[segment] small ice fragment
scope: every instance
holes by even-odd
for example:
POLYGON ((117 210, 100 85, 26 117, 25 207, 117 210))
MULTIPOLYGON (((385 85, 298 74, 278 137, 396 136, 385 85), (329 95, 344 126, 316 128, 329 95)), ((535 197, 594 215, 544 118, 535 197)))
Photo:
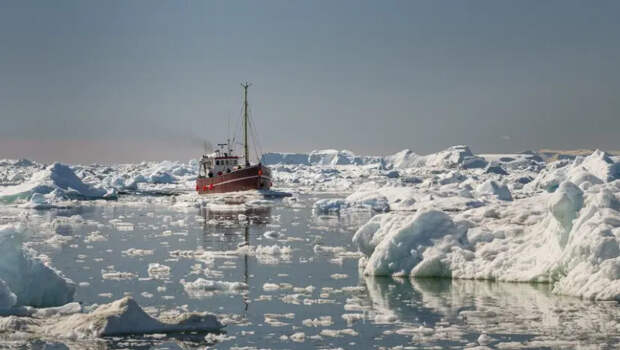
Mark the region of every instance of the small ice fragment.
POLYGON ((289 337, 291 341, 300 343, 305 341, 305 333, 303 332, 296 332, 289 337))
POLYGON ((279 289, 281 287, 277 284, 273 283, 265 283, 263 286, 263 290, 268 291, 274 291, 279 289))

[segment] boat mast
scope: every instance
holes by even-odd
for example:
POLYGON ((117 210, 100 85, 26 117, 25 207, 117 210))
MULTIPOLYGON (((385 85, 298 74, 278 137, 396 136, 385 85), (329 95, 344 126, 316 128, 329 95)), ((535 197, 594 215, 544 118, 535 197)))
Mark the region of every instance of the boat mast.
POLYGON ((247 98, 248 88, 252 84, 245 82, 247 83, 242 83, 241 85, 244 89, 244 113, 243 117, 244 125, 244 149, 245 165, 248 166, 250 165, 249 157, 248 138, 248 102, 247 98))

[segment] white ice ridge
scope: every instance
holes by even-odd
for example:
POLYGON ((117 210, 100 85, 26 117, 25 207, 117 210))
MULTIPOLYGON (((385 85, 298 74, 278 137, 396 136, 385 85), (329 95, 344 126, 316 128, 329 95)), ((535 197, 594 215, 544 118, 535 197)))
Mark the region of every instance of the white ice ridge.
POLYGON ((553 194, 543 193, 512 202, 494 202, 488 206, 456 213, 439 211, 428 208, 406 215, 395 213, 377 215, 357 231, 353 240, 367 257, 360 260, 365 275, 407 275, 419 277, 442 277, 527 282, 551 282, 556 293, 578 296, 591 299, 620 300, 620 201, 618 197, 620 181, 603 182, 599 184, 582 184, 583 189, 569 181, 562 182, 553 194))
POLYGON ((44 207, 52 201, 71 199, 83 199, 114 198, 117 194, 112 190, 106 189, 99 185, 93 185, 85 184, 74 172, 69 166, 59 163, 55 163, 33 174, 29 180, 17 185, 4 187, 0 191, 0 200, 7 202, 12 202, 18 199, 30 199, 33 206, 39 206, 44 207))
POLYGON ((34 310, 25 316, 12 316, 0 318, 0 332, 17 332, 16 336, 41 336, 50 338, 83 340, 114 336, 138 334, 208 331, 217 331, 224 327, 214 315, 206 313, 184 313, 172 318, 157 319, 150 316, 130 297, 126 297, 107 304, 102 305, 88 313, 82 313, 79 304, 73 303, 59 308, 34 310))
MULTIPOLYGON (((520 178, 519 187, 544 166, 542 159, 535 154, 493 155, 477 156, 466 146, 454 146, 436 153, 422 156, 406 150, 391 156, 359 156, 348 151, 326 150, 314 151, 308 154, 265 154, 262 162, 271 166, 275 188, 294 188, 300 191, 328 192, 341 191, 366 191, 368 195, 377 188, 385 185, 396 186, 415 183, 428 176, 444 177, 443 172, 453 172, 448 177, 440 179, 441 183, 460 181, 471 173, 483 173, 486 178, 501 175, 513 182, 520 178), (519 173, 512 173, 517 168, 519 173)), ((94 165, 74 165, 68 166, 57 163, 47 166, 28 161, 0 161, 0 200, 6 203, 10 202, 28 208, 43 209, 73 205, 66 200, 104 198, 114 198, 116 194, 135 193, 143 195, 193 193, 197 171, 197 161, 193 159, 186 163, 176 161, 144 162, 132 164, 94 165)), ((218 206, 211 200, 198 200, 195 196, 184 200, 177 206, 199 205, 206 201, 214 210, 242 210, 243 206, 218 206)), ((508 188, 513 191, 510 182, 508 188)))
POLYGON ((48 264, 46 260, 36 256, 34 251, 24 248, 21 244, 23 228, 18 226, 6 225, 0 227, 0 310, 5 310, 15 306, 26 306, 45 307, 62 305, 72 301, 75 290, 75 284, 48 264))

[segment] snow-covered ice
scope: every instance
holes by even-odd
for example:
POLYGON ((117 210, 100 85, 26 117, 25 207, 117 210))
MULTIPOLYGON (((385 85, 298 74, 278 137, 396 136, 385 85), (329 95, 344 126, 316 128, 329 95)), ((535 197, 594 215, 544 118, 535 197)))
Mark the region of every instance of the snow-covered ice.
POLYGON ((87 199, 110 198, 116 197, 115 191, 103 187, 99 185, 90 185, 83 182, 67 164, 55 163, 33 174, 30 179, 20 184, 12 186, 8 186, 0 189, 0 199, 5 202, 12 202, 18 199, 30 199, 34 207, 45 207, 51 205, 49 201, 71 199, 87 199))
POLYGON ((247 290, 248 288, 247 284, 240 282, 216 281, 199 278, 192 282, 182 280, 181 283, 188 294, 194 298, 202 298, 211 296, 215 293, 241 293, 247 290))
POLYGON ((78 303, 69 304, 60 308, 38 310, 30 316, 13 317, 11 322, 2 324, 1 331, 6 332, 11 331, 20 333, 22 337, 35 336, 41 336, 54 339, 71 339, 80 340, 114 336, 147 334, 152 333, 168 333, 194 331, 218 331, 223 327, 215 315, 204 313, 185 313, 176 317, 157 319, 150 316, 131 298, 127 297, 110 303, 99 306, 93 311, 86 313, 81 312, 81 308, 78 303))
POLYGON ((442 277, 527 282, 551 282, 556 293, 605 300, 620 300, 620 214, 619 185, 609 157, 598 151, 583 159, 577 159, 566 164, 550 164, 551 172, 542 171, 524 190, 517 190, 520 198, 511 202, 512 197, 507 187, 489 179, 482 181, 475 192, 481 197, 481 207, 453 212, 433 209, 432 200, 412 214, 392 213, 377 215, 357 231, 353 240, 366 257, 359 261, 366 275, 408 275, 420 277, 442 277), (580 180, 574 184, 570 179, 580 180))
MULTIPOLYGON (((407 150, 386 156, 358 156, 349 151, 321 150, 303 154, 264 154, 263 163, 271 166, 276 187, 292 192, 293 196, 281 201, 282 191, 200 196, 193 193, 197 161, 102 165, 45 165, 29 161, 0 160, 0 257, 0 315, 0 333, 5 335, 18 330, 28 337, 92 339, 109 335, 219 329, 214 317, 188 316, 195 302, 243 298, 247 306, 320 309, 314 305, 329 304, 342 313, 287 317, 288 313, 265 315, 264 323, 271 327, 287 327, 281 342, 345 341, 358 342, 360 320, 386 326, 384 337, 399 335, 424 345, 438 339, 463 340, 466 332, 470 340, 460 346, 510 347, 510 342, 495 333, 505 331, 513 318, 519 319, 529 336, 537 326, 566 322, 560 314, 572 313, 567 304, 591 303, 601 310, 607 301, 620 301, 620 166, 617 158, 598 150, 589 155, 547 162, 537 153, 476 155, 468 146, 454 146, 426 156, 407 150), (77 285, 54 267, 59 262, 39 252, 52 255, 64 249, 80 251, 70 258, 68 275, 80 282, 78 291, 103 303, 130 294, 142 303, 177 305, 177 317, 153 316, 162 311, 149 305, 143 310, 129 297, 103 305, 85 305, 85 311, 73 300, 77 285), (416 292, 410 303, 428 308, 443 318, 435 324, 426 324, 401 315, 401 306, 391 305, 400 293, 405 295, 407 285, 416 292), (515 284, 514 289, 526 291, 521 295, 462 279, 536 283, 536 288, 547 288, 556 294, 591 299, 564 302, 515 284), (441 277, 456 280, 446 296, 427 291, 423 277, 441 277), (479 300, 501 293, 510 294, 512 310, 504 311, 479 300), (292 284, 298 267, 301 274, 311 270, 313 281, 292 284), (246 228, 264 225, 258 233, 252 232, 246 242, 236 241, 246 228), (519 303, 535 305, 536 315, 518 314, 519 303), (86 219, 91 208, 106 208, 98 221, 86 219), (389 288, 375 276, 405 276, 390 279, 389 288), (238 276, 242 266, 250 268, 245 280, 238 276), (313 272, 312 267, 326 264, 329 271, 313 272), (119 291, 116 286, 134 285, 136 289, 119 291), (137 242, 136 237, 146 231, 148 240, 137 242), (313 222, 303 227, 303 215, 308 215, 313 222), (158 217, 157 207, 165 207, 166 215, 158 217), (278 271, 258 278, 261 270, 278 271), (347 221, 360 213, 363 221, 347 221), (348 242, 336 244, 338 234, 348 242), (468 325, 454 325, 454 318, 468 325), (256 289, 265 295, 251 295, 256 289), (534 325, 527 329, 528 317, 534 325), (350 230, 357 231, 350 241, 350 230)), ((530 340, 514 341, 521 346, 549 346, 553 340, 537 334, 530 340)), ((589 321, 580 326, 596 324, 599 330, 618 333, 609 320, 589 321)), ((248 321, 237 315, 224 316, 239 324, 248 321)), ((580 323, 569 318, 570 329, 577 329, 580 323)), ((572 348, 577 344, 573 338, 562 344, 572 348)), ((212 342, 230 338, 211 336, 212 342)))

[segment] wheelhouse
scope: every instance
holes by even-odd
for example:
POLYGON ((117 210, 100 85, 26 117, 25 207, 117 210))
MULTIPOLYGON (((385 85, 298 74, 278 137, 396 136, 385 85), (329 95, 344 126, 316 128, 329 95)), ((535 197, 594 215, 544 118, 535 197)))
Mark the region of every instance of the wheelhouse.
POLYGON ((203 155, 200 161, 199 173, 199 177, 209 177, 220 176, 241 169, 241 167, 238 156, 234 156, 228 153, 216 151, 217 152, 207 155, 203 155))

